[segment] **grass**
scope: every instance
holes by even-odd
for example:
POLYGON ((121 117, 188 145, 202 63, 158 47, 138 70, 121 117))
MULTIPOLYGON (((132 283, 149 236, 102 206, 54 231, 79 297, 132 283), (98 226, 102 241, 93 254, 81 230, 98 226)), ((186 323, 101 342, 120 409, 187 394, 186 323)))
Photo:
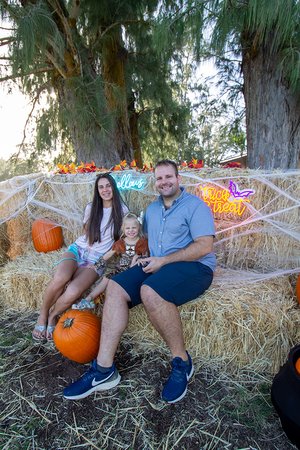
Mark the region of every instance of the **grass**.
POLYGON ((167 377, 169 369, 168 357, 160 349, 146 352, 136 351, 134 342, 124 340, 117 354, 117 364, 122 376, 122 383, 114 390, 95 394, 81 401, 67 401, 61 396, 62 388, 85 371, 85 367, 65 359, 51 345, 43 346, 32 343, 30 331, 34 326, 35 315, 31 312, 18 313, 12 310, 3 310, 0 321, 0 344, 1 364, 0 387, 0 450, 36 449, 41 450, 79 449, 174 450, 230 450, 290 450, 294 448, 283 432, 270 400, 271 376, 244 372, 232 376, 222 368, 197 359, 196 372, 189 386, 188 394, 179 404, 167 405, 159 399, 162 382, 167 377))
POLYGON ((270 418, 273 414, 273 407, 270 400, 270 382, 263 379, 259 380, 257 376, 254 387, 252 382, 248 383, 245 385, 237 385, 235 384, 231 391, 230 395, 225 396, 221 401, 220 406, 220 410, 223 414, 231 417, 233 421, 245 424, 248 428, 256 429, 262 425, 266 426, 270 418))

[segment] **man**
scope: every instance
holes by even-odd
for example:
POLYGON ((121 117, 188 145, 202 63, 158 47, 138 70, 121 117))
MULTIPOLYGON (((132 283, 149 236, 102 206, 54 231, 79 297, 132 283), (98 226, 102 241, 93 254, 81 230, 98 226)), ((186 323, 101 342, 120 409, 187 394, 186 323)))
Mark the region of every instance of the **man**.
POLYGON ((185 348, 181 319, 177 307, 201 295, 211 284, 216 263, 216 259, 213 250, 214 226, 212 214, 208 206, 197 197, 186 192, 179 184, 180 178, 176 164, 169 160, 161 160, 155 167, 155 185, 160 195, 159 199, 150 204, 146 211, 144 222, 144 229, 149 241, 150 257, 140 260, 138 264, 130 269, 113 277, 107 288, 103 312, 99 353, 91 367, 80 379, 64 389, 64 398, 75 400, 83 398, 95 391, 107 390, 117 385, 121 379, 114 363, 114 357, 121 337, 128 324, 129 307, 142 303, 152 324, 160 334, 168 346, 173 357, 172 370, 162 392, 162 399, 169 403, 174 403, 182 399, 186 393, 188 381, 194 372, 192 360, 185 348))

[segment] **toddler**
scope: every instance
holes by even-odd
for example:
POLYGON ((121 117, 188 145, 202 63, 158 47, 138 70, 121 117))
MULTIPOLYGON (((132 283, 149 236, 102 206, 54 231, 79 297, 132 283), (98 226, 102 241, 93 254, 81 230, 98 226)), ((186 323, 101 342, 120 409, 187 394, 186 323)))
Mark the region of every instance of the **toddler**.
POLYGON ((104 273, 107 265, 107 261, 115 255, 119 257, 113 273, 103 277, 86 298, 77 303, 72 305, 72 309, 93 309, 95 305, 94 299, 96 298, 104 292, 111 277, 117 273, 119 273, 135 265, 138 258, 149 256, 149 252, 147 239, 142 234, 141 225, 136 215, 132 213, 129 213, 124 216, 121 229, 121 238, 115 242, 112 248, 93 265, 88 267, 94 269, 101 277, 104 273))

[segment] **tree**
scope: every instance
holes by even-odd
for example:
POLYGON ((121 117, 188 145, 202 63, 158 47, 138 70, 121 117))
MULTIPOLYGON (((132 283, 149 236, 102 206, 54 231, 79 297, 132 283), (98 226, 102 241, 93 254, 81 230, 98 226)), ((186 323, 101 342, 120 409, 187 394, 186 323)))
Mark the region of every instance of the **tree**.
MULTIPOLYGON (((207 53, 214 56, 220 68, 231 76, 231 72, 235 65, 232 60, 236 60, 243 75, 243 93, 245 101, 248 160, 249 168, 280 169, 296 168, 299 163, 300 143, 300 37, 299 28, 300 0, 204 0, 187 0, 181 3, 181 8, 176 17, 167 16, 164 21, 173 32, 174 23, 181 22, 182 26, 189 30, 196 58, 204 41, 203 34, 208 45, 207 53), (213 30, 211 39, 208 30, 213 30)), ((235 92, 235 87, 230 85, 231 92, 235 92)), ((174 35, 170 32, 170 39, 174 35)))
POLYGON ((269 169, 280 168, 285 169, 296 168, 299 162, 300 140, 300 35, 299 30, 300 2, 296 0, 260 0, 234 1, 217 0, 207 2, 212 8, 213 13, 209 18, 214 25, 212 46, 223 58, 230 49, 242 56, 241 66, 244 82, 243 90, 246 108, 246 126, 247 132, 248 164, 250 168, 260 168, 269 169))
MULTIPOLYGON (((64 143, 69 140, 75 149, 77 162, 94 160, 96 164, 108 167, 124 159, 131 161, 134 155, 142 165, 140 137, 142 124, 146 125, 155 120, 164 122, 163 128, 170 133, 182 116, 180 111, 185 109, 173 97, 172 81, 170 77, 172 54, 172 46, 164 54, 157 49, 152 35, 154 14, 160 2, 156 0, 129 0, 125 2, 118 0, 24 0, 16 1, 0 0, 1 14, 13 22, 13 32, 3 43, 8 44, 12 74, 2 77, 2 81, 11 78, 20 80, 23 91, 32 96, 33 105, 37 104, 43 93, 47 93, 47 106, 42 109, 37 121, 37 143, 39 148, 51 148, 56 138, 64 143)), ((167 2, 170 8, 177 8, 177 2, 167 2)))

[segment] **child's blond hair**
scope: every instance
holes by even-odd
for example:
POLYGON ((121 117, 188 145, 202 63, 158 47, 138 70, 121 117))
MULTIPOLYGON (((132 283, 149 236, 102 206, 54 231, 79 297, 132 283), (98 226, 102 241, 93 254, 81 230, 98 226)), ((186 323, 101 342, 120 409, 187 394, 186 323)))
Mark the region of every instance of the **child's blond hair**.
POLYGON ((121 227, 121 234, 120 238, 124 238, 125 236, 125 224, 126 220, 135 220, 138 225, 138 234, 139 238, 143 237, 142 227, 140 221, 139 221, 137 216, 133 213, 129 212, 123 218, 122 224, 121 227))

